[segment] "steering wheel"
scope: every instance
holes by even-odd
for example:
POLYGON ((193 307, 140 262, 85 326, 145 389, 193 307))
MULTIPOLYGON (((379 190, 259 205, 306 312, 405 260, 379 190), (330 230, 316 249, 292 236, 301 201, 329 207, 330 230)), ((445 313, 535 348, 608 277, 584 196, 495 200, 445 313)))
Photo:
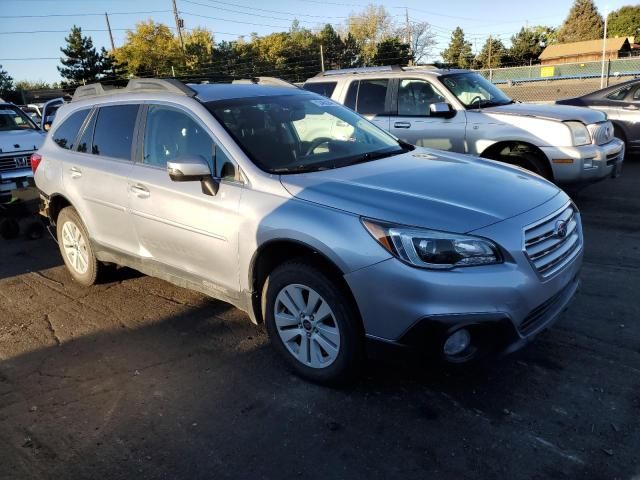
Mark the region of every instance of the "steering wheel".
POLYGON ((304 156, 308 156, 312 154, 315 149, 319 147, 319 146, 332 141, 332 139, 325 137, 319 137, 313 141, 307 150, 304 156))
POLYGON ((477 95, 471 101, 469 105, 470 106, 471 106, 475 103, 478 102, 479 105, 482 100, 483 100, 481 96, 477 95))

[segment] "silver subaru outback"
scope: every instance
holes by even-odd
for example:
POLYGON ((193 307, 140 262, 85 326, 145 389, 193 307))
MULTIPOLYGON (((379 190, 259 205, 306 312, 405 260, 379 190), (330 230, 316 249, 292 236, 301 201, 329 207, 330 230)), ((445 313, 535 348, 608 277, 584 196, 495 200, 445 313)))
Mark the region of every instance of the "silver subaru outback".
POLYGON ((132 80, 124 90, 105 90, 98 84, 78 88, 72 102, 60 108, 49 136, 31 161, 42 198, 42 212, 55 227, 62 257, 73 279, 84 286, 93 285, 107 264, 123 265, 225 301, 247 312, 254 323, 265 323, 274 347, 300 375, 318 382, 345 381, 358 371, 370 342, 412 347, 450 362, 464 362, 485 354, 511 352, 521 347, 556 320, 577 291, 583 248, 580 214, 567 195, 551 183, 520 168, 478 158, 408 145, 350 110, 322 96, 296 88, 258 84, 188 85, 166 80, 132 80))

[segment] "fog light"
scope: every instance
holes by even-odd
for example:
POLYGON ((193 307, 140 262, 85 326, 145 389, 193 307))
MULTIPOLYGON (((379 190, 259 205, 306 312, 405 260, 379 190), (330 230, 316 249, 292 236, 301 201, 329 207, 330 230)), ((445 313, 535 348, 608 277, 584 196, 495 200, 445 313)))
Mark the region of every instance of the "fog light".
POLYGON ((588 169, 593 168, 593 158, 587 158, 583 160, 583 167, 584 169, 588 169))
POLYGON ((443 350, 445 355, 449 356, 453 356, 458 355, 463 352, 468 348, 470 344, 471 338, 469 331, 465 329, 459 329, 448 337, 444 344, 443 350))

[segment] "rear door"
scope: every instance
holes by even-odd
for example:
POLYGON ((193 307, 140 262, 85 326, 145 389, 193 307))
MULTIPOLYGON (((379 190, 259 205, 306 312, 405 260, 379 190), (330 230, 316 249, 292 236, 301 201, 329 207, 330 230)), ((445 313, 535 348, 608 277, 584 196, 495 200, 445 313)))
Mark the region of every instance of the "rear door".
POLYGON ((91 111, 85 110, 73 114, 59 127, 53 133, 54 141, 64 148, 70 149, 68 154, 61 156, 63 164, 63 181, 71 202, 75 205, 88 228, 90 236, 100 245, 131 254, 136 252, 136 238, 131 219, 127 211, 127 182, 132 166, 132 150, 139 105, 135 104, 101 106, 91 111), (79 121, 74 119, 74 115, 79 115, 84 112, 82 127, 77 138, 64 133, 67 122, 72 123, 79 121))
POLYGON ((221 290, 226 295, 236 297, 239 286, 238 253, 239 220, 238 211, 243 187, 237 166, 200 120, 182 107, 174 104, 151 104, 144 107, 143 131, 141 132, 137 160, 132 169, 129 182, 130 207, 137 234, 140 255, 172 268, 188 280, 193 275, 211 282, 207 287, 221 290), (218 195, 212 196, 203 193, 200 182, 175 182, 170 179, 166 167, 167 162, 183 155, 198 155, 208 161, 213 174, 221 179, 218 195))
POLYGON ((387 78, 373 79, 369 79, 355 80, 350 83, 345 98, 344 105, 354 110, 384 130, 389 131, 390 127, 391 86, 391 80, 387 78))
POLYGON ((430 116, 430 105, 434 103, 447 103, 446 97, 433 83, 424 79, 412 78, 403 78, 398 80, 394 87, 397 93, 394 97, 393 110, 395 114, 391 120, 391 132, 399 138, 411 144, 428 147, 459 152, 465 152, 465 139, 466 115, 464 111, 454 111, 455 115, 451 118, 434 117, 430 116))

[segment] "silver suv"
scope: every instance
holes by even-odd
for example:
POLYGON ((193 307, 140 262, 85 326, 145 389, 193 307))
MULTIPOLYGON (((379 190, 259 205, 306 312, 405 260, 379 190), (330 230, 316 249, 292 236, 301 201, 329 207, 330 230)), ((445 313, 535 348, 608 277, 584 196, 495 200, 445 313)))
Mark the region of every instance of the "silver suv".
POLYGON ((357 111, 382 128, 411 144, 476 155, 523 167, 559 184, 587 182, 616 176, 620 173, 624 156, 624 142, 614 137, 614 127, 604 113, 583 108, 554 105, 525 104, 513 101, 494 85, 477 73, 465 70, 453 70, 417 67, 371 67, 323 72, 304 83, 304 89, 322 94, 357 111))
POLYGON ((34 157, 36 183, 42 194, 43 212, 56 228, 61 254, 72 277, 83 286, 93 284, 106 264, 124 265, 222 300, 247 312, 254 323, 265 323, 274 346, 297 372, 313 381, 330 382, 350 378, 365 356, 366 340, 394 345, 409 345, 452 362, 463 362, 490 352, 511 352, 526 343, 558 318, 576 292, 583 248, 580 214, 567 195, 546 180, 520 169, 488 160, 407 145, 340 104, 301 89, 260 85, 188 85, 166 80, 132 80, 124 90, 104 91, 99 84, 78 88, 71 103, 61 106, 45 144, 34 157))

